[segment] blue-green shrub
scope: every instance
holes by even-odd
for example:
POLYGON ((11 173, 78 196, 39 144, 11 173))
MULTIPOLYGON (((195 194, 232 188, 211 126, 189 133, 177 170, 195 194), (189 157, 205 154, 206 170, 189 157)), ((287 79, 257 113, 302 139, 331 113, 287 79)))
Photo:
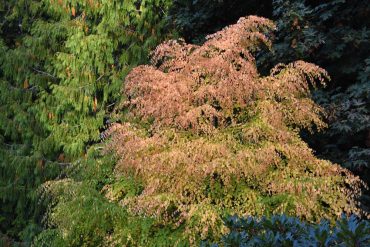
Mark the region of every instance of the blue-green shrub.
POLYGON ((225 225, 229 228, 230 232, 222 237, 218 243, 211 243, 207 241, 202 242, 201 247, 209 246, 213 247, 224 246, 275 246, 364 246, 370 246, 370 226, 369 221, 359 219, 353 215, 349 217, 343 216, 332 227, 328 221, 323 220, 318 224, 310 224, 300 220, 295 217, 289 217, 285 215, 276 215, 269 218, 265 217, 259 218, 252 217, 242 218, 235 216, 231 216, 224 220, 225 225))

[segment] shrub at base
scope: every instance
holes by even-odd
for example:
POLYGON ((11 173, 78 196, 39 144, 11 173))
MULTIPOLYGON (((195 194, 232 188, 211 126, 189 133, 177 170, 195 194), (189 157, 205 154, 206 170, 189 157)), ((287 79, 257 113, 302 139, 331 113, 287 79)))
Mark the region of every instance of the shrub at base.
POLYGON ((344 216, 336 222, 336 226, 330 227, 329 221, 322 221, 318 224, 308 224, 296 218, 283 215, 274 215, 271 219, 265 218, 257 219, 252 217, 244 218, 239 218, 235 216, 230 217, 225 220, 225 225, 230 229, 230 233, 222 237, 222 239, 219 244, 211 244, 206 241, 202 242, 202 247, 213 246, 211 247, 226 246, 370 246, 370 225, 368 221, 360 221, 353 215, 348 218, 344 216))

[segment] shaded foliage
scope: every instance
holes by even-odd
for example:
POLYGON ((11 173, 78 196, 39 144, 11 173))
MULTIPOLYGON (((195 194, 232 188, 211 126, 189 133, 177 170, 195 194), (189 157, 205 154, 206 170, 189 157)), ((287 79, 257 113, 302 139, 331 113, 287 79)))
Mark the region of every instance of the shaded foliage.
POLYGON ((353 215, 348 218, 344 216, 336 222, 335 226, 330 226, 329 221, 322 221, 318 224, 310 224, 303 222, 296 218, 283 215, 275 215, 270 218, 263 217, 258 219, 252 217, 242 218, 235 216, 227 218, 224 222, 230 232, 223 237, 219 244, 212 244, 205 242, 201 243, 203 247, 210 246, 214 247, 221 246, 368 246, 370 243, 370 225, 368 221, 364 221, 359 220, 353 215))
POLYGON ((1 23, 0 30, 1 34, 0 43, 0 230, 14 238, 21 238, 26 241, 30 241, 34 234, 41 230, 37 222, 40 222, 43 209, 43 205, 38 205, 35 188, 44 182, 57 176, 60 170, 58 166, 52 161, 58 151, 54 144, 47 139, 48 133, 37 118, 38 110, 34 105, 39 91, 34 84, 45 85, 47 81, 45 77, 34 72, 32 68, 35 64, 34 60, 28 59, 30 52, 23 42, 28 39, 31 32, 32 20, 39 18, 44 12, 39 1, 0 1, 0 9, 1 23))
POLYGON ((269 56, 265 54, 259 57, 260 68, 265 70, 274 65, 274 61, 288 62, 300 59, 316 63, 326 69, 332 78, 332 82, 326 91, 319 91, 314 94, 315 101, 327 109, 330 113, 327 117, 329 128, 320 134, 306 138, 310 144, 321 156, 336 162, 358 174, 368 183, 370 182, 370 171, 369 167, 370 155, 369 129, 370 117, 370 80, 369 67, 370 45, 370 7, 367 1, 352 1, 340 0, 325 2, 302 0, 298 1, 276 0, 273 4, 273 17, 276 21, 278 30, 275 41, 274 50, 269 56))
POLYGON ((192 43, 201 43, 205 41, 205 36, 211 33, 213 33, 228 25, 235 23, 240 17, 252 14, 267 17, 271 17, 272 9, 272 0, 199 0, 174 0, 168 16, 168 23, 176 28, 176 29, 187 42, 192 43))

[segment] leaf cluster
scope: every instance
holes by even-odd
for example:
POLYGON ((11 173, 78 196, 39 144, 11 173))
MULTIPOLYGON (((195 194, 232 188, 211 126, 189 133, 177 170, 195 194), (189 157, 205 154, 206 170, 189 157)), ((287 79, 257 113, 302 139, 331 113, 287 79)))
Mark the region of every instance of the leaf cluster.
POLYGON ((149 52, 168 33, 164 28, 164 17, 171 2, 167 0, 153 1, 112 1, 100 0, 78 1, 73 0, 63 1, 36 0, 28 1, 8 1, 0 0, 0 7, 0 181, 1 217, 0 230, 16 239, 21 239, 28 243, 34 234, 42 229, 38 226, 36 231, 27 230, 27 225, 40 225, 44 207, 37 205, 37 187, 46 181, 54 179, 58 176, 63 177, 65 168, 85 155, 89 146, 100 141, 100 131, 104 129, 106 121, 120 95, 119 90, 121 82, 131 67, 146 61, 149 52))
POLYGON ((359 220, 353 215, 349 217, 344 216, 336 222, 335 226, 331 227, 328 221, 322 221, 318 224, 310 224, 303 222, 296 218, 283 215, 275 215, 270 218, 263 217, 258 219, 253 217, 241 218, 234 216, 228 218, 224 221, 230 232, 224 236, 220 242, 216 244, 210 244, 204 241, 201 246, 291 246, 368 246, 370 243, 370 235, 369 237, 370 226, 369 222, 365 220, 359 220))
POLYGON ((118 160, 115 172, 118 177, 131 177, 143 187, 136 196, 125 192, 120 198, 114 187, 108 188, 107 197, 121 203, 133 214, 158 218, 165 225, 172 224, 185 227, 185 236, 194 244, 201 238, 217 238, 225 230, 221 223, 221 217, 226 213, 237 213, 243 215, 268 215, 276 213, 287 213, 314 222, 324 217, 333 220, 343 213, 360 213, 357 202, 361 187, 361 181, 346 170, 325 160, 317 159, 299 136, 299 130, 313 127, 322 128, 324 124, 321 119, 322 109, 310 99, 310 87, 325 82, 328 77, 326 71, 312 64, 299 61, 286 65, 278 64, 271 71, 270 76, 261 76, 257 71, 255 61, 251 53, 263 44, 269 46, 269 40, 265 34, 275 27, 268 19, 252 16, 239 19, 237 24, 229 26, 214 34, 201 46, 189 45, 181 41, 170 41, 159 45, 153 54, 152 65, 135 67, 126 78, 123 90, 125 100, 121 104, 126 113, 122 123, 113 125, 107 133, 110 137, 106 151, 112 151, 118 160))

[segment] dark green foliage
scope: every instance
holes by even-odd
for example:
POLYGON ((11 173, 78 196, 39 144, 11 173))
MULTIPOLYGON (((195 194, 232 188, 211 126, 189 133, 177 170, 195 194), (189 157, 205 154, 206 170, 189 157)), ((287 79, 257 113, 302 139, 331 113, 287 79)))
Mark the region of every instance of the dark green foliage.
POLYGON ((331 75, 333 80, 331 87, 346 86, 352 84, 365 65, 364 61, 368 56, 370 51, 369 44, 369 27, 370 21, 367 17, 369 13, 370 9, 366 1, 357 0, 353 1, 340 0, 336 0, 325 3, 321 3, 318 1, 298 0, 300 1, 280 0, 273 0, 273 18, 276 20, 278 27, 277 35, 274 48, 275 52, 273 55, 274 59, 269 61, 273 64, 275 60, 287 62, 302 58, 311 62, 314 62, 326 68, 331 75))
POLYGON ((329 113, 327 117, 329 128, 320 134, 306 138, 312 147, 324 157, 338 163, 360 175, 368 184, 370 180, 370 171, 369 167, 370 153, 370 76, 369 68, 370 48, 370 6, 367 1, 357 0, 353 1, 339 0, 325 2, 302 0, 298 1, 276 0, 273 3, 273 17, 277 22, 278 30, 273 53, 260 56, 259 62, 261 70, 266 70, 277 61, 289 62, 298 59, 302 59, 318 64, 327 70, 332 78, 329 89, 325 91, 317 91, 315 97, 316 101, 326 108, 329 113))
POLYGON ((323 221, 318 224, 308 224, 296 218, 283 215, 276 215, 269 218, 263 217, 259 219, 254 217, 240 218, 233 216, 228 218, 224 221, 230 232, 222 238, 219 244, 210 244, 206 242, 201 243, 203 247, 210 246, 214 247, 221 246, 282 246, 365 246, 369 246, 370 242, 370 225, 368 221, 364 221, 359 220, 353 215, 348 218, 344 216, 338 221, 334 227, 330 226, 329 222, 323 221))
POLYGON ((37 65, 29 57, 29 50, 22 43, 30 33, 31 20, 40 16, 43 12, 38 1, 0 1, 0 12, 1 22, 0 31, 1 35, 0 42, 0 230, 11 236, 29 241, 41 228, 34 223, 40 221, 43 206, 37 204, 37 197, 34 189, 44 182, 56 176, 59 172, 59 166, 51 161, 57 150, 51 141, 47 139, 48 133, 37 118, 38 110, 35 106, 38 92, 38 85, 46 84, 45 78, 33 72, 31 68, 37 65))
POLYGON ((168 19, 170 25, 173 25, 180 34, 187 41, 191 43, 200 43, 204 41, 206 35, 213 33, 228 25, 236 22, 240 17, 250 15, 257 15, 267 17, 271 17, 272 4, 271 0, 194 0, 174 0, 168 19))

